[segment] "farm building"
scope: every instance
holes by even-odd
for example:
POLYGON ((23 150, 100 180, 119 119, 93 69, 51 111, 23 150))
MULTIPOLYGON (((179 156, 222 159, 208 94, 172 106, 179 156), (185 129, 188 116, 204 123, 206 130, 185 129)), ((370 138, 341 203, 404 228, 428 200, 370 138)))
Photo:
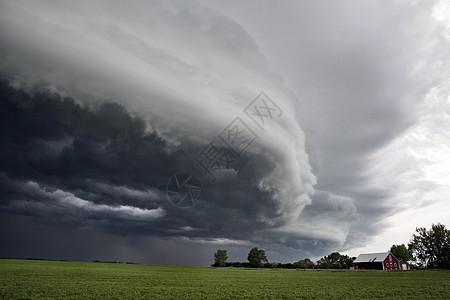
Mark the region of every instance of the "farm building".
POLYGON ((379 253, 360 254, 354 262, 354 269, 365 269, 386 270, 409 270, 410 268, 407 262, 399 260, 393 255, 389 252, 383 252, 379 253))

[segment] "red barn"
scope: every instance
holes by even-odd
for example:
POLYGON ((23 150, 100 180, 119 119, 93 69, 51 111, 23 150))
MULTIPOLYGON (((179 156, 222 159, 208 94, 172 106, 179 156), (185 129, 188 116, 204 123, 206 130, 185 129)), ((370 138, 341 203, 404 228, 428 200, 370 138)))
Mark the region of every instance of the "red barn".
POLYGON ((360 254, 354 262, 354 269, 365 269, 386 270, 407 270, 411 268, 409 266, 406 262, 398 260, 396 257, 389 252, 383 252, 379 253, 360 254))
POLYGON ((410 270, 410 267, 408 263, 402 260, 400 262, 401 270, 410 270))

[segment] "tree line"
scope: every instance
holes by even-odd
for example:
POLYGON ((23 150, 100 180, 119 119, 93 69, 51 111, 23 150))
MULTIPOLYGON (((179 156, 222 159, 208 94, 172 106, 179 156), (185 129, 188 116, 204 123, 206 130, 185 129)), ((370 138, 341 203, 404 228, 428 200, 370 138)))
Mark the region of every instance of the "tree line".
POLYGON ((428 230, 422 227, 416 228, 416 233, 412 236, 410 241, 406 247, 404 244, 398 245, 393 245, 390 250, 395 257, 402 260, 411 262, 412 266, 417 268, 440 269, 450 269, 450 230, 446 229, 445 225, 439 223, 437 224, 432 224, 431 229, 428 230))
MULTIPOLYGON (((429 268, 450 269, 450 230, 447 230, 444 225, 439 223, 436 225, 432 224, 430 231, 425 228, 416 228, 416 232, 412 237, 407 247, 405 244, 391 246, 390 251, 397 259, 409 262, 413 268, 429 268)), ((228 259, 227 250, 223 249, 218 249, 214 255, 214 263, 210 266, 217 267, 237 267, 260 268, 308 269, 350 269, 356 257, 351 257, 335 252, 321 258, 315 264, 311 259, 306 258, 293 263, 283 263, 269 262, 266 255, 265 250, 254 247, 249 252, 247 258, 247 262, 227 262, 228 259)))
POLYGON ((293 263, 285 263, 269 262, 266 256, 265 250, 254 247, 249 251, 247 258, 248 262, 227 262, 228 257, 226 249, 218 249, 214 255, 214 262, 213 267, 237 267, 260 268, 273 268, 296 269, 348 269, 353 266, 353 262, 355 258, 335 252, 323 257, 315 263, 310 258, 306 258, 293 263))

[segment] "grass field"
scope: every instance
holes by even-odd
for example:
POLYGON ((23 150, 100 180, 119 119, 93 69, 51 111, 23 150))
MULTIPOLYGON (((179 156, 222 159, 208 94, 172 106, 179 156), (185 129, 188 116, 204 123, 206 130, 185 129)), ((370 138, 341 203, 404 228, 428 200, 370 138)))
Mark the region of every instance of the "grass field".
POLYGON ((399 271, 395 272, 379 271, 346 271, 247 269, 239 269, 225 268, 221 269, 193 267, 159 266, 43 261, 9 260, 0 260, 0 299, 97 299, 101 298, 114 299, 215 299, 219 298, 240 299, 370 299, 378 298, 387 299, 450 299, 450 271, 399 271))

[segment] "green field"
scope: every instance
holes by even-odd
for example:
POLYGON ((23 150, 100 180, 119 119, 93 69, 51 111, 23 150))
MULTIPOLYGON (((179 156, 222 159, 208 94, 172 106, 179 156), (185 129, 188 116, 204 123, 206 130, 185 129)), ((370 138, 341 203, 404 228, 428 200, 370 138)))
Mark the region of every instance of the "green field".
POLYGON ((0 299, 103 299, 199 299, 203 298, 214 299, 220 298, 235 299, 372 299, 376 298, 389 299, 450 299, 450 271, 399 271, 395 272, 379 271, 276 270, 270 269, 247 269, 162 266, 132 265, 99 263, 11 260, 0 260, 0 299))

